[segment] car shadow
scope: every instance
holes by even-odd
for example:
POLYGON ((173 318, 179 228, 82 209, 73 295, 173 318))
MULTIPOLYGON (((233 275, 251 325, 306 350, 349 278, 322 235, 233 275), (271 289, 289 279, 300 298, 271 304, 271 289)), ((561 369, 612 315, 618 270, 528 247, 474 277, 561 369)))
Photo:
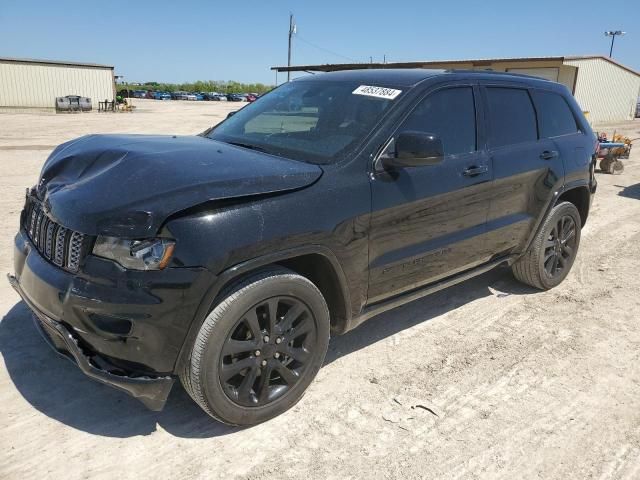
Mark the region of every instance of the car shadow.
POLYGON ((329 364, 345 355, 347 355, 416 325, 430 321, 434 318, 484 297, 491 296, 502 297, 514 294, 519 295, 526 295, 538 292, 536 289, 517 282, 511 274, 509 269, 500 267, 479 276, 384 313, 370 319, 360 326, 344 335, 332 337, 325 361, 325 365, 329 364))
POLYGON ((615 185, 617 187, 622 189, 618 193, 619 196, 636 199, 640 199, 640 183, 629 186, 615 185))
MULTIPOLYGON (((159 412, 149 411, 138 401, 121 392, 87 378, 72 362, 56 353, 45 343, 33 322, 30 311, 23 302, 19 302, 0 320, 0 348, 8 374, 19 392, 30 404, 45 415, 73 428, 97 435, 120 438, 151 434, 159 427, 176 436, 187 438, 209 438, 237 432, 239 428, 229 427, 212 419, 195 404, 177 380, 163 411, 159 412)), ((505 269, 498 269, 373 318, 357 329, 342 336, 332 338, 325 363, 329 364, 337 359, 420 323, 426 322, 446 312, 460 307, 477 299, 491 295, 501 296, 534 293, 535 290, 517 283, 505 269)))
POLYGON ((44 341, 33 322, 31 314, 24 302, 19 302, 0 320, 0 348, 9 376, 22 396, 38 410, 48 416, 74 428, 97 435, 121 438, 154 433, 158 426, 176 436, 192 438, 205 438, 225 435, 239 430, 215 421, 195 404, 177 381, 173 388, 164 410, 160 412, 150 411, 137 400, 123 393, 88 378, 69 360, 53 351, 44 341))

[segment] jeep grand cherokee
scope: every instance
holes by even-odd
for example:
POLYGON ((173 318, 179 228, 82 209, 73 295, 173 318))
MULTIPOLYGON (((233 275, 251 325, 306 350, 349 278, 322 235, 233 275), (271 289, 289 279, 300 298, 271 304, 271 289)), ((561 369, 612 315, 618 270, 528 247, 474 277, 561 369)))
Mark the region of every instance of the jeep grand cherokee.
POLYGON ((229 424, 255 424, 282 413, 297 402, 322 365, 331 333, 342 334, 374 315, 502 265, 511 265, 516 279, 541 290, 555 287, 566 277, 574 261, 594 191, 594 135, 569 90, 554 82, 511 74, 423 70, 359 70, 308 76, 281 86, 199 136, 89 135, 58 146, 45 163, 38 184, 28 190, 15 243, 15 275, 9 278, 57 350, 73 358, 86 375, 127 392, 154 409, 162 408, 176 376, 195 401, 210 415, 229 424))

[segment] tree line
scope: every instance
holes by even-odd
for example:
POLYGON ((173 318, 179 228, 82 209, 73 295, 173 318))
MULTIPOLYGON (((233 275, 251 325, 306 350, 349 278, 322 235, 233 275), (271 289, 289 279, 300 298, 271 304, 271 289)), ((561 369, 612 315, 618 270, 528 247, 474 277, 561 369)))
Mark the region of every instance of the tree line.
POLYGON ((190 83, 175 83, 147 82, 135 85, 128 83, 117 84, 117 90, 125 89, 134 90, 148 90, 170 92, 180 91, 195 92, 243 93, 257 93, 261 94, 271 90, 273 86, 260 83, 244 83, 233 81, 218 81, 211 80, 207 81, 197 81, 190 83))

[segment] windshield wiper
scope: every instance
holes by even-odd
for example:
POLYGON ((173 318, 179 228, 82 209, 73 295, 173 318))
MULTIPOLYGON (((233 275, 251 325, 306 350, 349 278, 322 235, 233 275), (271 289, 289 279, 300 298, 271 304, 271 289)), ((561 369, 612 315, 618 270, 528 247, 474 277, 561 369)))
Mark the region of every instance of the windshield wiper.
POLYGON ((244 148, 269 154, 270 152, 264 148, 256 145, 233 141, 227 141, 229 142, 224 142, 226 143, 243 148, 244 148))

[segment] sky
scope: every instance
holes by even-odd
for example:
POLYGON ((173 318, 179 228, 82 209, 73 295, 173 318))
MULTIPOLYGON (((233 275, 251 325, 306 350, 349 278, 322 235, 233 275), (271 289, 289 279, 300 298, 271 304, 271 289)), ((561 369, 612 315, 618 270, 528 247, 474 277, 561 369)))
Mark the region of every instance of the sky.
MULTIPOLYGON (((426 0, 360 1, 337 0, 293 1, 286 0, 227 2, 196 0, 169 1, 77 0, 0 0, 0 57, 12 57, 89 62, 114 65, 116 74, 131 82, 186 82, 198 80, 229 80, 275 84, 277 75, 269 68, 275 65, 286 65, 289 12, 294 14, 297 30, 293 40, 292 64, 342 63, 380 61, 386 56, 387 61, 444 60, 509 57, 608 54, 610 39, 603 35, 604 30, 622 30, 628 33, 616 39, 613 58, 640 72, 640 0, 606 1, 577 0, 495 1, 450 0, 434 2, 426 0)), ((278 74, 278 84, 285 80, 285 74, 278 74)))

